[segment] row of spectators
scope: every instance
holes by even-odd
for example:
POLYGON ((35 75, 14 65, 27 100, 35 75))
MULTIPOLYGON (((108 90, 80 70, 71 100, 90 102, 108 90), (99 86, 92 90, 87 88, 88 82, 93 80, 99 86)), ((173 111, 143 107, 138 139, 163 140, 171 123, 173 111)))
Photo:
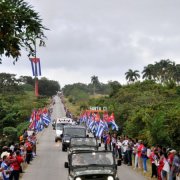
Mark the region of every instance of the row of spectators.
POLYGON ((34 132, 29 135, 27 130, 26 129, 21 137, 20 135, 19 141, 20 142, 15 144, 13 141, 9 146, 4 146, 2 149, 1 155, 0 158, 0 179, 7 180, 19 180, 20 173, 22 173, 25 166, 25 164, 29 164, 36 155, 36 144, 37 142, 36 133, 34 132))
POLYGON ((117 158, 122 159, 124 163, 130 166, 134 165, 134 169, 138 168, 143 170, 145 174, 148 171, 147 166, 147 161, 149 158, 151 165, 151 178, 155 177, 159 180, 176 180, 177 177, 180 176, 180 153, 178 152, 174 149, 162 147, 161 145, 157 145, 153 147, 149 147, 141 140, 133 139, 128 137, 128 136, 119 137, 118 138, 116 134, 111 134, 106 132, 103 134, 102 141, 104 142, 105 146, 105 150, 112 150, 114 154, 117 158))

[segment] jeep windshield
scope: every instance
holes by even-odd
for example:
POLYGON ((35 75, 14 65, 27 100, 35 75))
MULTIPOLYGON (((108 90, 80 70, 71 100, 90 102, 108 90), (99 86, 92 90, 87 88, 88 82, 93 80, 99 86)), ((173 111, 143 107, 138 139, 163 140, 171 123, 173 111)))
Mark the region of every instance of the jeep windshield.
POLYGON ((87 153, 82 153, 72 154, 72 166, 78 166, 76 167, 81 166, 110 166, 114 165, 114 161, 113 157, 112 152, 85 152, 87 153))
POLYGON ((96 139, 94 138, 71 138, 71 141, 70 146, 73 147, 82 146, 80 147, 84 146, 87 146, 96 147, 97 145, 96 139))
POLYGON ((76 137, 85 137, 86 135, 86 129, 84 128, 77 128, 71 127, 73 128, 66 128, 65 127, 64 132, 65 137, 67 134, 67 136, 76 137))
POLYGON ((59 130, 63 130, 63 128, 65 124, 59 123, 56 124, 56 129, 59 130))

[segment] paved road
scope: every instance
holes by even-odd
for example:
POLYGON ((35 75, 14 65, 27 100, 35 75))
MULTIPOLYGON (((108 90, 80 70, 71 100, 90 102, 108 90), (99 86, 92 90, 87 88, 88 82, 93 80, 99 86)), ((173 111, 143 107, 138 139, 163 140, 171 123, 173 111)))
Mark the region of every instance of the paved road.
MULTIPOLYGON (((54 143, 55 131, 53 130, 51 124, 50 127, 46 129, 41 133, 43 134, 39 134, 39 143, 37 149, 37 155, 38 155, 27 168, 24 173, 22 177, 23 180, 58 180, 56 179, 62 180, 66 180, 68 175, 67 171, 68 170, 64 168, 64 162, 67 161, 67 153, 61 151, 61 143, 54 143)), ((144 180, 145 178, 140 175, 127 166, 122 165, 121 167, 118 167, 118 173, 120 180, 144 180)), ((65 116, 65 114, 63 106, 58 97, 54 97, 56 102, 53 108, 53 111, 52 118, 61 117, 65 116)))

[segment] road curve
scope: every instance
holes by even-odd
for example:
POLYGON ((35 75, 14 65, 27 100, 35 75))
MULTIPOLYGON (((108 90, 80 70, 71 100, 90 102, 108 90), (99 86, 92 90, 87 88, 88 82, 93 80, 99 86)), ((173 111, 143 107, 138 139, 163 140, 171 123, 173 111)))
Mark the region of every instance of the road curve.
MULTIPOLYGON (((68 175, 67 171, 68 170, 64 168, 64 162, 67 161, 67 152, 62 152, 61 149, 61 143, 55 143, 55 131, 53 130, 51 125, 50 124, 49 128, 45 129, 42 133, 38 135, 39 137, 38 138, 39 142, 37 146, 37 156, 27 168, 21 179, 24 180, 58 180, 56 179, 62 180, 66 180, 68 175)), ((121 180, 146 180, 143 176, 132 170, 133 169, 124 165, 123 165, 120 167, 118 167, 118 175, 120 179, 121 180)), ((56 95, 55 100, 55 104, 53 107, 52 119, 65 116, 65 114, 63 105, 58 97, 56 95)))

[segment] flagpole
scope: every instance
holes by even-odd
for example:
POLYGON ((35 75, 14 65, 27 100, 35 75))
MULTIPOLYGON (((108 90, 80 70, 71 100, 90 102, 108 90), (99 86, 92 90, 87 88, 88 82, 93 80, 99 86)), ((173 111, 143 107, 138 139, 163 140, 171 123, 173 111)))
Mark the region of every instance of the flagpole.
MULTIPOLYGON (((39 96, 38 87, 38 81, 37 70, 36 68, 35 77, 35 96, 38 97, 39 96)), ((36 37, 35 39, 35 45, 34 43, 35 47, 35 67, 37 67, 36 54, 37 49, 36 46, 36 37)))

